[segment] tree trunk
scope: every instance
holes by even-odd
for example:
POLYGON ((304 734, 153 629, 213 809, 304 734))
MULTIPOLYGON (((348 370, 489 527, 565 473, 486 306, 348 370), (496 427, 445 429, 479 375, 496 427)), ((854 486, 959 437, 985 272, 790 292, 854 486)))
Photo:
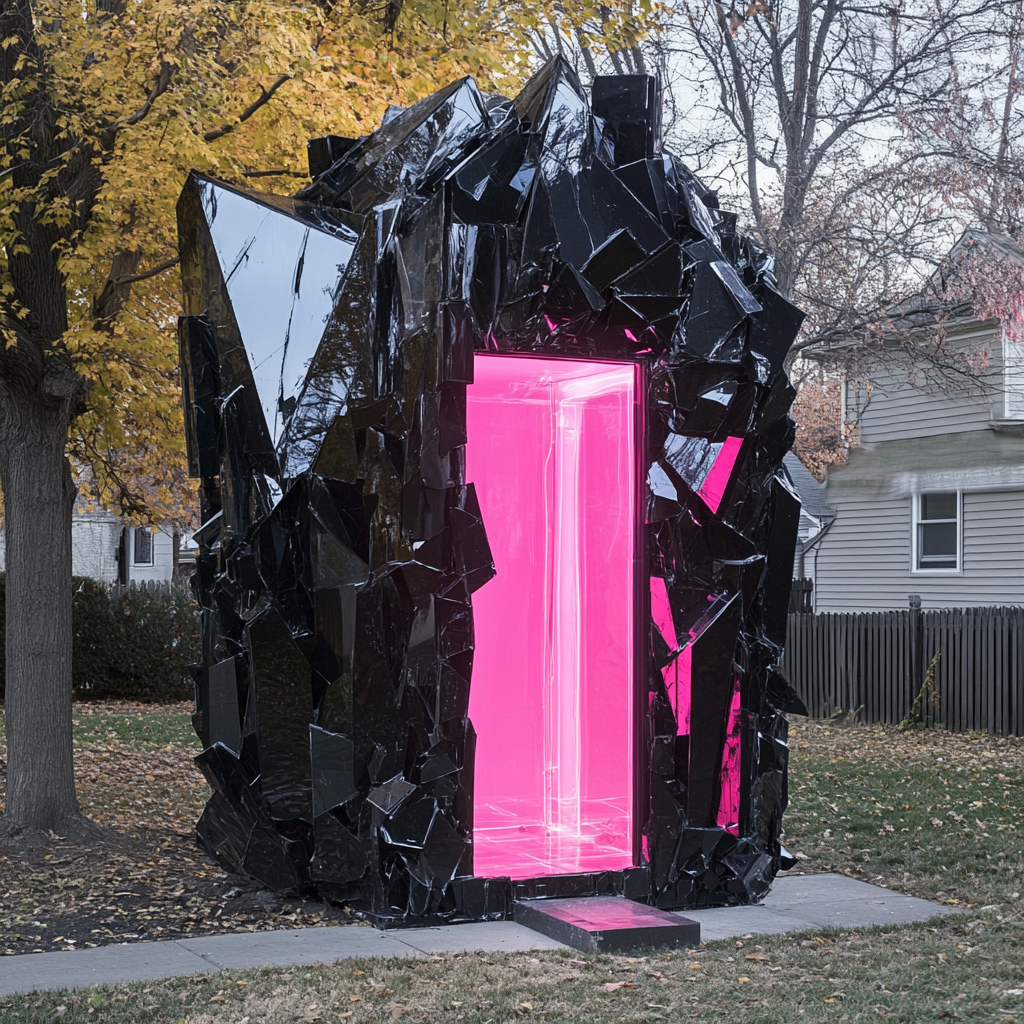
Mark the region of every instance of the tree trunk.
POLYGON ((65 453, 69 414, 67 401, 17 389, 0 387, 0 478, 6 502, 6 682, 5 725, 9 750, 4 831, 80 829, 83 822, 76 799, 72 752, 72 667, 71 518, 76 490, 65 453))

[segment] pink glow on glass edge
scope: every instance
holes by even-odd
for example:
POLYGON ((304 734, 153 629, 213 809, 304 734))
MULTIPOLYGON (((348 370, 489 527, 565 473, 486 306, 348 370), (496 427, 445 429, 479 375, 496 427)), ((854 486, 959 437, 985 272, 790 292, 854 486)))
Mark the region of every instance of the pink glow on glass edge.
POLYGON ((476 354, 474 383, 467 388, 467 479, 475 484, 497 571, 496 577, 474 595, 475 653, 469 714, 478 735, 475 769, 474 870, 477 875, 521 878, 622 868, 633 864, 633 666, 637 368, 630 364, 476 354))
POLYGON ((690 735, 691 685, 692 646, 687 644, 674 660, 663 668, 662 672, 671 705, 676 718, 678 735, 690 735))
POLYGON ((650 580, 651 596, 651 611, 654 622, 670 651, 676 650, 679 645, 673 620, 666 582, 663 578, 652 576, 650 580))
POLYGON ((721 793, 717 818, 717 824, 735 835, 739 832, 738 824, 740 805, 740 779, 741 769, 740 760, 741 720, 740 693, 740 682, 737 677, 734 684, 723 753, 721 776, 721 793))
POLYGON ((729 436, 723 443, 707 476, 698 492, 700 496, 712 511, 717 513, 743 444, 743 438, 729 436))

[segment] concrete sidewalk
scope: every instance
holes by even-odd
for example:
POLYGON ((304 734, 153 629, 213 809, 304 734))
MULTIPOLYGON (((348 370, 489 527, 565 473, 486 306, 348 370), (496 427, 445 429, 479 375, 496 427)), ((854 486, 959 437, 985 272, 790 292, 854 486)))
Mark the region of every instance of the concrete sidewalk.
MULTIPOLYGON (((146 943, 105 946, 85 950, 0 957, 0 995, 61 988, 82 988, 105 983, 122 983, 241 968, 302 965, 365 957, 414 957, 458 951, 514 952, 569 948, 517 923, 505 921, 387 931, 360 925, 210 936, 146 943)), ((958 912, 953 908, 906 896, 835 874, 780 877, 762 905, 681 912, 683 916, 699 921, 704 942, 755 933, 779 934, 829 927, 855 928, 926 920, 936 915, 958 912)))

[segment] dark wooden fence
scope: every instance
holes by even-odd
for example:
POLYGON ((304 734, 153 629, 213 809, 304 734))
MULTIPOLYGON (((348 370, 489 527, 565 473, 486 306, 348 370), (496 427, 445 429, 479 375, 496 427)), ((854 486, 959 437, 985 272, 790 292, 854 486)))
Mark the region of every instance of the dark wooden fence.
POLYGON ((793 579, 791 587, 788 613, 810 613, 813 609, 813 581, 809 579, 793 579))
POLYGON ((827 718, 839 709, 850 713, 859 709, 863 721, 899 724, 912 710, 935 654, 934 699, 927 692, 920 701, 923 721, 955 731, 981 731, 1024 736, 1024 607, 992 607, 929 611, 917 609, 871 613, 790 614, 788 621, 787 646, 781 669, 805 703, 812 717, 827 718))

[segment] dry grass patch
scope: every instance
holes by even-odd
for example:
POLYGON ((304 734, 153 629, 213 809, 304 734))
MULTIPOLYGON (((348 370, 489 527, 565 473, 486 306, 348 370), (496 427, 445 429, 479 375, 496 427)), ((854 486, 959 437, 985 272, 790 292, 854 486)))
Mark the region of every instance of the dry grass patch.
POLYGON ((786 846, 803 858, 801 868, 813 871, 836 871, 928 899, 969 906, 1004 905, 1018 900, 1024 888, 1024 739, 926 730, 903 732, 888 726, 845 726, 798 720, 791 727, 790 805, 784 821, 786 846))
POLYGON ((852 933, 743 938, 680 952, 653 951, 632 957, 586 955, 567 951, 526 954, 455 954, 412 960, 351 960, 315 967, 232 972, 79 992, 0 998, 0 1016, 6 1024, 102 1021, 107 1024, 148 1021, 170 1024, 498 1024, 533 1020, 583 1022, 587 1024, 695 1020, 725 1024, 778 1024, 884 1020, 913 1023, 943 1019, 1008 1024, 1024 1020, 1024 966, 1019 919, 989 912, 917 926, 852 933))

